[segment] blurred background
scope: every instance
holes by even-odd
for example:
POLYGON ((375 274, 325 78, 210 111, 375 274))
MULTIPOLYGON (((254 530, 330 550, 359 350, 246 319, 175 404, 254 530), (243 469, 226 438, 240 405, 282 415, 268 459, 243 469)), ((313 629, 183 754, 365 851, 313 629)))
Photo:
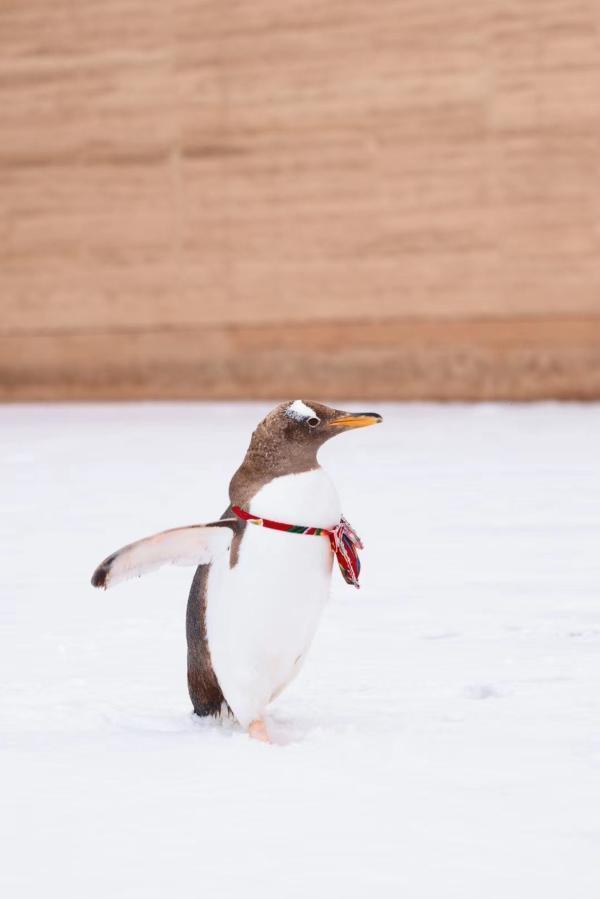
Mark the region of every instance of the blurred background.
POLYGON ((0 7, 0 399, 7 400, 67 399, 339 397, 398 399, 600 398, 600 103, 599 6, 580 0, 379 0, 298 0, 221 3, 192 0, 2 0, 0 7))

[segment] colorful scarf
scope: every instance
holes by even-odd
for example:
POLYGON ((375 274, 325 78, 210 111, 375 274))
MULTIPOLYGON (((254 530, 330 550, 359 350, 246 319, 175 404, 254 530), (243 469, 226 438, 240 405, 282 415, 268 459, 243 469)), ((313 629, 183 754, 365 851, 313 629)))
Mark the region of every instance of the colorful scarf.
POLYGON ((331 549, 337 559, 341 573, 347 583, 354 586, 358 589, 360 585, 358 581, 361 567, 357 549, 363 549, 363 545, 359 537, 347 521, 342 517, 338 525, 332 529, 287 524, 255 516, 237 506, 232 506, 233 513, 238 517, 252 524, 289 533, 328 537, 331 549))

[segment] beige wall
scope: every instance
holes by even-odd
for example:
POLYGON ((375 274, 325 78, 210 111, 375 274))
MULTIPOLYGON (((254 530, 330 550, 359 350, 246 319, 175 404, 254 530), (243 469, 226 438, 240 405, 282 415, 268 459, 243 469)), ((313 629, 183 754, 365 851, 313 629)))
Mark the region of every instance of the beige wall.
POLYGON ((600 5, 580 0, 330 0, 256 0, 232 4, 193 0, 1 0, 0 16, 0 398, 312 396, 401 397, 600 397, 600 5))

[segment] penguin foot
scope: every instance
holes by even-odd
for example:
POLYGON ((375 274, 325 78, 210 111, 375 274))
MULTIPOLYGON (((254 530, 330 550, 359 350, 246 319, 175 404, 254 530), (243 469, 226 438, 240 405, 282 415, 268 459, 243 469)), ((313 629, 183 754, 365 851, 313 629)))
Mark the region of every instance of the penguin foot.
POLYGON ((272 743, 266 728, 265 722, 261 719, 256 719, 250 723, 248 730, 249 736, 254 739, 264 743, 272 743))

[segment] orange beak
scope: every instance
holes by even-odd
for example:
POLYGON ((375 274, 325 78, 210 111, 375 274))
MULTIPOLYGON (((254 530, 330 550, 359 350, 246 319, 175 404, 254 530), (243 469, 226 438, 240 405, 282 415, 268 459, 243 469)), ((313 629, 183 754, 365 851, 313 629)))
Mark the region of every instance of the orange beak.
POLYGON ((378 413, 341 413, 340 415, 328 423, 328 426, 349 429, 365 427, 376 424, 381 423, 383 419, 378 413))

